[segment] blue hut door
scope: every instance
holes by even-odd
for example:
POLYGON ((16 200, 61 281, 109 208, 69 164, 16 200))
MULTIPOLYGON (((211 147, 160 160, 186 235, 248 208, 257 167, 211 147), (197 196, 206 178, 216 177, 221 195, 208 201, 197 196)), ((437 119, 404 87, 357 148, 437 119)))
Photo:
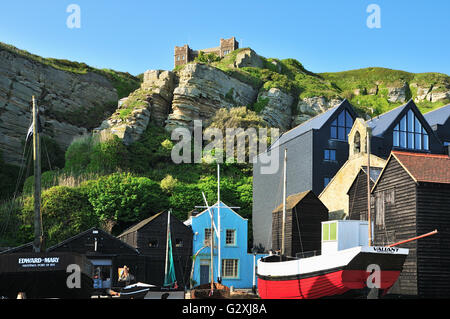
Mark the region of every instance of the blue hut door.
POLYGON ((200 263, 200 285, 205 284, 210 282, 210 261, 208 260, 201 260, 200 263))

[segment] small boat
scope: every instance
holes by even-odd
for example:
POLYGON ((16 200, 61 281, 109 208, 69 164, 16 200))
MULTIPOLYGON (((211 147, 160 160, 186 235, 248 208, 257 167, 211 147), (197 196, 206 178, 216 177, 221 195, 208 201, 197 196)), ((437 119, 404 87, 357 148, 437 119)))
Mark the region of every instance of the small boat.
POLYGON ((122 289, 120 293, 120 298, 123 299, 143 299, 147 294, 150 290, 152 288, 156 288, 157 286, 152 285, 139 282, 136 283, 128 285, 123 288, 122 289))

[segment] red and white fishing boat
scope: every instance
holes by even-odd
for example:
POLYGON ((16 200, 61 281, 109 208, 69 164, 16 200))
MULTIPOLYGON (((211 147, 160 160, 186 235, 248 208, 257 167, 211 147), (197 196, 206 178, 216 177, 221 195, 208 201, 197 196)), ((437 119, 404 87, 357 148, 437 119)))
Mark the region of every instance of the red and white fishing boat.
MULTIPOLYGON (((285 149, 284 168, 284 188, 282 242, 280 255, 272 255, 259 259, 257 263, 258 293, 262 299, 314 299, 326 297, 336 297, 344 295, 353 295, 367 294, 373 288, 377 288, 379 293, 386 293, 396 282, 402 270, 404 262, 408 254, 409 249, 394 247, 399 243, 386 247, 371 246, 372 231, 371 222, 366 221, 346 220, 339 220, 322 222, 322 232, 321 255, 302 258, 284 256, 284 233, 286 214, 286 166, 287 158, 285 149), (326 228, 326 235, 332 228, 333 236, 332 240, 323 235, 326 228)), ((370 221, 370 205, 368 211, 368 220, 370 221)))
POLYGON ((259 259, 257 268, 258 288, 259 295, 263 299, 313 299, 343 295, 362 295, 368 292, 367 285, 368 278, 373 270, 378 271, 379 281, 376 287, 385 292, 390 289, 397 280, 399 276, 408 253, 408 249, 403 248, 391 247, 360 246, 308 258, 291 258, 274 255, 259 259), (375 268, 371 265, 377 265, 379 269, 375 268))

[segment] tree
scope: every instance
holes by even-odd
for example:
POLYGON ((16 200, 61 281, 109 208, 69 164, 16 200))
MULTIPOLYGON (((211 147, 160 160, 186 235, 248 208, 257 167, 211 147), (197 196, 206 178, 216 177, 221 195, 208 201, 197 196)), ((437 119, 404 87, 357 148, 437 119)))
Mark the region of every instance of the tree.
POLYGON ((104 229, 111 233, 114 226, 118 226, 120 230, 129 223, 138 221, 162 210, 167 208, 167 197, 162 191, 159 184, 146 177, 136 177, 128 173, 116 173, 102 177, 96 180, 87 182, 84 186, 88 195, 88 199, 92 206, 96 217, 104 229))

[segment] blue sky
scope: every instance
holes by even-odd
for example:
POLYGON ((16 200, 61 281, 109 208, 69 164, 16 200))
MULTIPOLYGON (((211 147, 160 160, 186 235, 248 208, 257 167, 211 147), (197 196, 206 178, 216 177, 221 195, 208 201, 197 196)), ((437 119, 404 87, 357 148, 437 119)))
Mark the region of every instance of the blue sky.
POLYGON ((415 72, 438 72, 450 74, 450 37, 450 0, 419 1, 391 0, 299 1, 234 0, 220 1, 211 0, 167 1, 70 0, 8 1, 4 0, 0 6, 0 41, 45 57, 52 57, 84 62, 94 67, 107 68, 138 74, 148 69, 173 69, 173 46, 188 43, 193 49, 198 49, 218 46, 220 38, 236 37, 242 47, 250 47, 264 57, 296 58, 308 69, 314 72, 331 72, 376 66, 415 72), (67 16, 66 8, 72 3, 81 6, 81 29, 69 29, 66 25, 67 16), (365 11, 372 2, 381 8, 381 29, 369 29, 365 22, 370 14, 365 11))

